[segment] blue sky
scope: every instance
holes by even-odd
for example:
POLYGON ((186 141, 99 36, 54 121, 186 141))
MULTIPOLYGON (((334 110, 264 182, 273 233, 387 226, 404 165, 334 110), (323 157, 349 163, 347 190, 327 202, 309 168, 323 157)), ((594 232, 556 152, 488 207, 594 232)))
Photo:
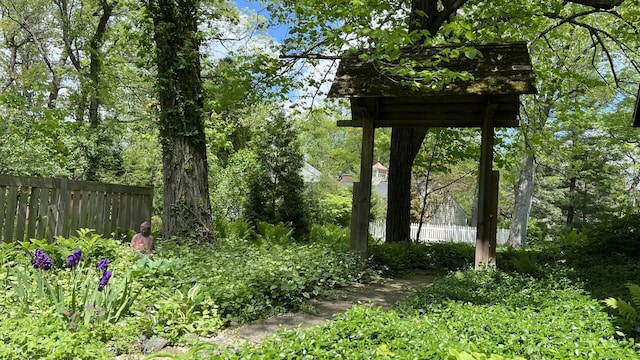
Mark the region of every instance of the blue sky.
MULTIPOLYGON (((254 11, 264 18, 269 19, 269 14, 265 8, 256 1, 240 0, 235 0, 236 4, 239 9, 245 13, 249 13, 250 11, 254 11)), ((279 42, 283 40, 286 37, 288 30, 287 26, 281 25, 277 27, 273 27, 268 30, 268 34, 279 42)))

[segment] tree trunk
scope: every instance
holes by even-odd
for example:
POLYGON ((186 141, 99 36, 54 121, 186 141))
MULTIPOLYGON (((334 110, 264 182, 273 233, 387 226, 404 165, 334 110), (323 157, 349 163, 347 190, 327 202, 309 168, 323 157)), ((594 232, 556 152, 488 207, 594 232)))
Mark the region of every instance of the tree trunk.
POLYGON ((577 178, 573 176, 570 180, 570 183, 568 195, 568 204, 566 222, 567 225, 571 225, 574 221, 575 213, 575 204, 577 197, 577 178))
POLYGON ((519 178, 515 192, 515 200, 513 218, 508 239, 508 245, 516 247, 525 245, 528 221, 532 203, 534 187, 534 180, 537 166, 533 154, 526 154, 523 168, 520 170, 519 178))
MULTIPOLYGON (((107 25, 111 17, 114 5, 103 0, 99 3, 102 11, 96 30, 89 43, 89 63, 88 84, 87 89, 82 90, 89 96, 89 116, 88 120, 89 138, 97 142, 101 141, 100 130, 98 126, 100 122, 99 110, 100 104, 99 90, 101 85, 100 75, 102 70, 102 50, 103 40, 107 29, 107 25)), ((93 181, 100 181, 99 172, 101 165, 100 154, 95 151, 88 151, 87 158, 87 167, 85 173, 86 180, 93 181)))
POLYGON ((185 0, 176 2, 172 0, 150 0, 147 4, 154 21, 154 37, 156 45, 156 62, 158 74, 158 82, 157 86, 161 113, 159 123, 163 157, 163 172, 164 188, 162 237, 167 238, 175 236, 188 236, 195 237, 199 240, 212 239, 211 227, 212 221, 208 184, 208 167, 206 153, 206 140, 204 130, 204 118, 198 28, 198 0, 185 0))
POLYGON ((428 128, 392 128, 389 175, 388 180, 388 203, 386 221, 386 242, 411 242, 410 235, 411 186, 412 167, 413 162, 419 150, 428 128))
POLYGON ((184 136, 175 136, 170 139, 164 139, 167 144, 163 146, 163 178, 164 188, 163 197, 162 236, 166 238, 177 236, 194 237, 199 240, 209 240, 212 234, 211 229, 212 224, 208 183, 208 169, 205 148, 195 144, 192 138, 184 136))
POLYGON ((544 96, 538 95, 533 100, 526 108, 532 108, 531 113, 527 113, 525 117, 526 121, 521 128, 523 132, 525 140, 525 146, 527 150, 520 173, 514 196, 514 209, 510 231, 508 239, 508 244, 512 246, 524 246, 526 243, 526 236, 529 217, 533 198, 534 188, 534 182, 537 166, 535 159, 534 147, 530 141, 542 132, 549 117, 556 100, 553 96, 544 96))
MULTIPOLYGON (((413 162, 420 148, 422 142, 428 129, 424 128, 393 128, 391 140, 387 214, 386 223, 386 242, 395 242, 410 241, 411 180, 413 162)), ((421 29, 428 30, 434 36, 446 20, 468 0, 451 0, 447 1, 429 0, 412 0, 408 32, 421 29)))

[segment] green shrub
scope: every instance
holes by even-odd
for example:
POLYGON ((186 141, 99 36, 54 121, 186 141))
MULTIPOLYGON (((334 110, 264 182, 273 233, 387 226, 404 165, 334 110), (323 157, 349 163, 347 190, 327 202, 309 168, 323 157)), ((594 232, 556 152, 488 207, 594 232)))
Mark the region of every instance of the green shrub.
MULTIPOLYGON (((224 322, 233 321, 246 322, 267 316, 275 312, 295 310, 307 299, 333 287, 344 286, 357 281, 367 281, 371 274, 362 260, 352 254, 322 243, 301 244, 277 240, 247 241, 232 239, 220 239, 216 244, 203 244, 196 246, 160 241, 153 260, 142 258, 132 272, 148 290, 146 295, 148 299, 162 297, 161 289, 179 290, 185 294, 196 282, 202 286, 200 292, 208 296, 217 307, 217 313, 224 322)), ((279 238, 280 231, 278 226, 268 225, 272 236, 279 238)), ((158 310, 150 309, 152 313, 158 310)))
POLYGON ((418 312, 424 312, 437 303, 452 301, 477 305, 507 305, 516 308, 522 306, 537 306, 545 302, 552 302, 556 290, 570 290, 577 294, 581 293, 573 287, 569 280, 560 277, 552 280, 534 278, 528 275, 512 273, 488 269, 480 271, 458 271, 442 278, 431 286, 411 296, 398 305, 397 309, 405 313, 418 312))
POLYGON ((390 243, 370 244, 369 249, 370 263, 374 268, 381 269, 390 273, 397 273, 413 269, 434 270, 432 269, 451 270, 466 268, 473 264, 475 252, 473 245, 461 243, 423 243, 403 242, 401 243, 390 243))
POLYGON ((603 255, 619 254, 636 257, 640 255, 640 214, 636 213, 632 213, 621 217, 610 215, 603 216, 598 223, 593 224, 587 227, 584 232, 588 238, 588 242, 583 248, 590 253, 603 255))
POLYGON ((222 321, 217 314, 217 306, 211 296, 205 292, 201 284, 197 283, 186 291, 178 289, 173 292, 163 291, 159 300, 153 305, 155 310, 141 320, 145 335, 150 336, 161 336, 171 342, 176 342, 186 334, 196 334, 200 336, 207 336, 215 333, 223 326, 222 321))
POLYGON ((475 248, 475 244, 463 243, 444 242, 442 243, 433 243, 429 244, 431 255, 434 260, 434 264, 439 267, 444 269, 453 270, 467 268, 474 265, 475 248))
POLYGON ((433 269, 435 266, 429 247, 423 244, 404 242, 402 243, 392 243, 370 244, 369 249, 369 258, 372 267, 381 269, 390 274, 396 274, 404 271, 416 269, 433 269))
POLYGON ((274 224, 276 225, 265 222, 258 222, 257 225, 258 240, 265 244, 278 244, 285 245, 293 241, 293 230, 282 223, 274 224))
POLYGON ((566 261, 566 257, 561 253, 558 252, 558 247, 550 247, 519 248, 507 247, 499 248, 497 254, 497 267, 503 271, 512 272, 516 272, 533 276, 539 278, 543 278, 547 276, 551 270, 557 268, 557 265, 566 261))
POLYGON ((216 234, 217 238, 221 239, 225 239, 225 241, 234 240, 246 241, 251 239, 255 237, 255 233, 253 227, 246 221, 240 219, 230 222, 225 220, 221 220, 216 223, 216 234))
POLYGON ((526 243, 527 246, 533 246, 542 244, 545 240, 546 236, 546 231, 542 228, 546 225, 540 223, 534 219, 530 219, 527 224, 526 243))
POLYGON ((352 196, 351 189, 347 188, 342 188, 336 193, 325 193, 321 199, 319 199, 319 203, 317 216, 319 221, 324 224, 333 224, 344 227, 349 227, 351 221, 352 205, 352 196))
POLYGON ((337 250, 345 252, 350 251, 350 230, 333 224, 319 225, 314 224, 311 227, 309 239, 311 243, 325 245, 337 250))

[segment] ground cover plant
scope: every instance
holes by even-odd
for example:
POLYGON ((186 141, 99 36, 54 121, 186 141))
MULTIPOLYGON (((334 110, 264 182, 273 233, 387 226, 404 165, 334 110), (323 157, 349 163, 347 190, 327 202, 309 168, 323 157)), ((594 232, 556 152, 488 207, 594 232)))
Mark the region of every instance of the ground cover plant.
MULTIPOLYGON (((211 336, 231 322, 245 322, 268 316, 274 312, 295 310, 307 299, 333 287, 344 286, 356 281, 366 281, 373 273, 356 257, 344 251, 344 244, 338 245, 333 241, 298 244, 289 239, 277 239, 277 234, 287 234, 275 225, 271 230, 265 224, 262 235, 241 224, 234 224, 216 244, 199 244, 194 241, 158 241, 153 257, 149 258, 129 249, 126 242, 104 238, 84 229, 74 237, 49 244, 45 241, 34 241, 21 244, 2 244, 0 281, 6 290, 0 296, 3 306, 0 316, 0 358, 13 359, 38 358, 47 359, 108 359, 119 353, 135 353, 141 350, 144 339, 161 337, 173 344, 186 343, 191 335, 211 336)), ((335 229, 315 229, 314 234, 336 233, 335 229)))
POLYGON ((325 327, 278 333, 258 347, 247 346, 236 352, 223 353, 218 358, 233 359, 301 359, 347 358, 352 359, 391 358, 408 359, 486 358, 503 359, 560 359, 569 358, 592 359, 640 359, 640 348, 633 339, 616 330, 601 301, 592 298, 579 286, 560 274, 552 274, 544 279, 515 273, 488 270, 484 271, 459 271, 443 277, 434 284, 402 302, 391 312, 365 306, 357 306, 325 327))
POLYGON ((334 358, 548 359, 553 358, 611 359, 639 359, 640 348, 634 341, 638 334, 638 319, 619 307, 623 302, 636 308, 638 301, 628 284, 637 281, 638 259, 632 251, 603 253, 591 250, 591 240, 573 232, 552 244, 524 249, 498 249, 498 270, 474 272, 468 269, 473 257, 472 244, 373 244, 369 266, 395 273, 417 268, 438 270, 443 274, 433 286, 424 289, 387 312, 364 305, 356 307, 326 327, 278 333, 258 347, 247 346, 235 351, 225 350, 215 357, 210 345, 196 344, 193 336, 211 336, 232 322, 248 322, 281 311, 295 311, 305 300, 330 288, 366 280, 374 274, 364 263, 348 253, 348 231, 337 226, 311 227, 309 243, 296 243, 290 230, 281 225, 261 224, 256 230, 242 222, 219 225, 219 241, 214 244, 201 244, 195 241, 160 241, 151 259, 129 249, 126 243, 81 230, 77 236, 50 244, 41 240, 20 244, 2 244, 0 282, 8 290, 0 295, 4 307, 0 312, 0 358, 105 359, 121 353, 139 353, 148 339, 161 337, 170 343, 194 346, 185 358, 334 358), (616 301, 618 310, 606 307, 616 301), (107 303, 104 293, 114 295, 107 303))
MULTIPOLYGON (((473 256, 473 244, 372 244, 370 261, 372 266, 394 274, 405 272, 414 268, 439 270, 445 273, 435 283, 397 305, 393 311, 387 312, 366 306, 357 306, 325 327, 278 333, 258 347, 247 346, 237 351, 223 352, 218 358, 233 359, 303 358, 308 359, 337 358, 361 359, 378 358, 455 359, 640 359, 640 348, 635 339, 640 333, 637 314, 639 301, 637 288, 639 264, 634 242, 624 242, 616 238, 608 240, 605 233, 594 231, 587 234, 571 231, 560 235, 557 240, 522 249, 498 248, 498 269, 475 272, 469 269, 473 256)), ((635 233, 635 226, 625 226, 609 233, 612 238, 628 232, 635 233)))

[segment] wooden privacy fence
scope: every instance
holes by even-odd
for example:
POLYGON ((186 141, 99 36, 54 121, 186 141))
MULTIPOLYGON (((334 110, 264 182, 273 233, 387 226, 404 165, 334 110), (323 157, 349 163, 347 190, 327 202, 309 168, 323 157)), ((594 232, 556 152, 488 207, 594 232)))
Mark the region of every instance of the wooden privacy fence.
MULTIPOLYGON (((420 230, 420 242, 455 242, 476 243, 476 227, 449 225, 438 225, 424 224, 420 230)), ((370 233, 373 238, 384 240, 386 232, 385 223, 381 222, 370 223, 370 233)), ((509 229, 497 229, 497 245, 505 245, 508 239, 509 229)), ((419 225, 418 223, 412 223, 410 229, 411 239, 415 241, 419 225)))
POLYGON ((136 230, 143 221, 150 220, 152 209, 153 187, 143 187, 107 184, 92 182, 69 180, 65 178, 47 178, 0 175, 0 238, 3 242, 24 241, 32 238, 53 240, 54 236, 68 237, 74 235, 79 228, 90 228, 105 236, 109 236, 119 228, 136 230))

